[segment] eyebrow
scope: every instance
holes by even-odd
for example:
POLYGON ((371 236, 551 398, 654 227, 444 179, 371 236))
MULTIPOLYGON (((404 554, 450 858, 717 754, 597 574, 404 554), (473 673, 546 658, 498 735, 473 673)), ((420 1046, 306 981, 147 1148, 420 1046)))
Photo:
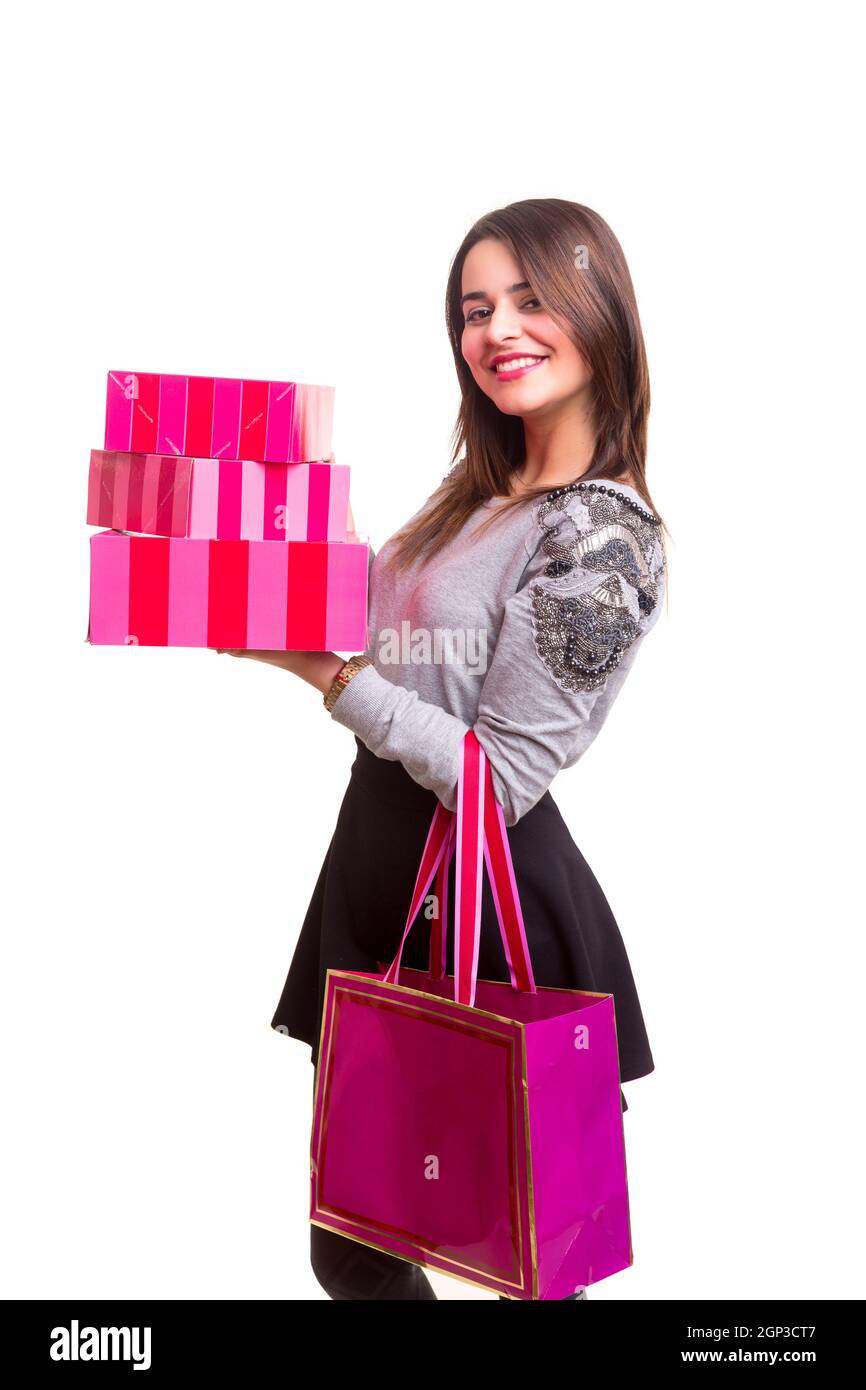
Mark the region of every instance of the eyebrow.
MULTIPOLYGON (((491 297, 485 293, 480 291, 465 293, 461 298, 461 307, 467 300, 481 300, 491 297)), ((510 286, 507 293, 515 293, 530 288, 529 282, 523 281, 510 286)))

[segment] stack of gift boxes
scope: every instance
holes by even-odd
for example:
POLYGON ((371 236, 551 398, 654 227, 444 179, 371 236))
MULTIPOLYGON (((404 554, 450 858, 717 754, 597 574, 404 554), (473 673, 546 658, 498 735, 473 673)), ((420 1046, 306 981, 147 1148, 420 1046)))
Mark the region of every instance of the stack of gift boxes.
POLYGON ((335 464, 331 445, 334 388, 293 383, 113 371, 108 374, 104 448, 90 452, 87 524, 104 528, 91 536, 90 643, 207 647, 254 650, 365 650, 369 547, 350 532, 349 467, 335 464))

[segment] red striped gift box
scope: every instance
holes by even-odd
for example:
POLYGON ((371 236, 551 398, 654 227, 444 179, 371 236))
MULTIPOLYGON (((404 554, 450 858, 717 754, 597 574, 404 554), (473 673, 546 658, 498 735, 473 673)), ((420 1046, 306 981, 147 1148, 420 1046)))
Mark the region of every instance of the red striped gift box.
POLYGON ((120 371, 108 372, 104 448, 111 451, 192 457, 238 458, 283 463, 312 461, 330 458, 334 388, 296 383, 120 371))
POLYGON ((133 535, 110 529, 91 536, 90 617, 88 639, 92 644, 202 647, 253 650, 310 650, 363 651, 367 647, 368 544, 291 541, 281 545, 267 540, 216 540, 133 535))
POLYGON ((330 462, 283 464, 231 459, 193 458, 92 449, 90 461, 87 524, 161 536, 212 539, 343 541, 347 540, 350 468, 330 462))

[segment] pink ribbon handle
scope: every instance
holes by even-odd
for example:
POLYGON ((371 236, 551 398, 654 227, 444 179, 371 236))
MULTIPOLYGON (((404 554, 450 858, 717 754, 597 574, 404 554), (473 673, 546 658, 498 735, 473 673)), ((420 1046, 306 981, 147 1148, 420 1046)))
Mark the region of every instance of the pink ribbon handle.
POLYGON ((457 852, 455 883, 454 1001, 473 1006, 476 994, 482 899, 482 862, 486 863, 512 986, 526 992, 536 992, 525 929, 502 808, 495 800, 489 761, 473 730, 469 729, 461 747, 456 816, 438 802, 428 833, 399 950, 382 980, 399 984, 399 972, 405 941, 434 875, 440 911, 431 931, 429 974, 438 980, 445 977, 448 869, 452 853, 457 852))

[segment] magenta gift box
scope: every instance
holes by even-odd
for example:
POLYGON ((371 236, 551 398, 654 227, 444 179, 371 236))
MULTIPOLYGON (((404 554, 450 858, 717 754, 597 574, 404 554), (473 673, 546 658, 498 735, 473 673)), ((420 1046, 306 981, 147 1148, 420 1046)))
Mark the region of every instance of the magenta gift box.
POLYGON ((293 383, 116 371, 108 373, 104 448, 111 451, 192 457, 233 458, 282 463, 315 461, 330 458, 334 388, 293 383))
POLYGON ((92 535, 89 640, 92 644, 202 647, 254 650, 313 650, 362 651, 367 646, 367 593, 369 550, 366 543, 203 539, 139 536, 111 530, 92 535))
POLYGON ((215 539, 342 541, 347 540, 350 468, 330 462, 279 464, 249 460, 197 458, 91 450, 89 478, 87 524, 155 535, 215 539))

